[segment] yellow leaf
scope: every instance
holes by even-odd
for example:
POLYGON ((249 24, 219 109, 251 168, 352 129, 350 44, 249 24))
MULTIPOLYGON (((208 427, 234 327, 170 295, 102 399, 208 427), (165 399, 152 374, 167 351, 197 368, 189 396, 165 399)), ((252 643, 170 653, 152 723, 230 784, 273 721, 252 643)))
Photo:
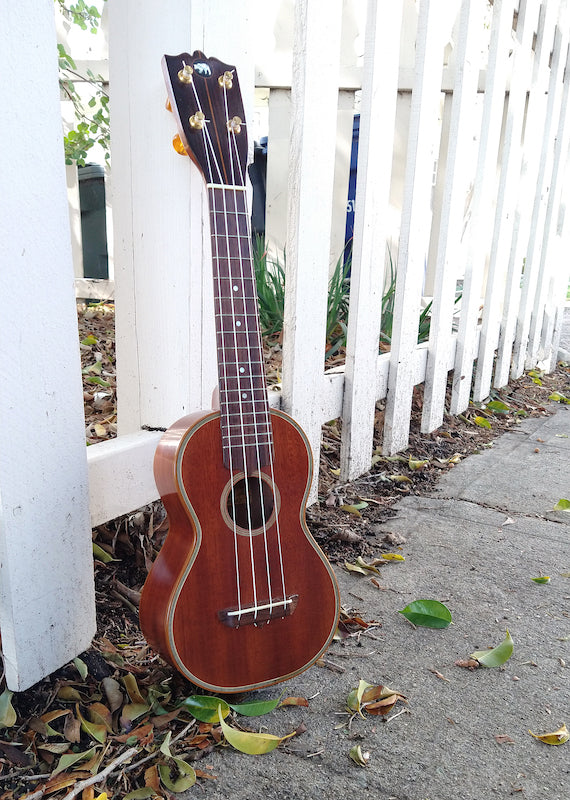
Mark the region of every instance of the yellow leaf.
POLYGON ((423 460, 417 460, 410 458, 408 462, 409 468, 413 470, 418 470, 424 467, 429 463, 429 459, 423 460))
POLYGON ((392 475, 388 476, 388 479, 396 483, 411 483, 412 481, 408 476, 402 475, 392 475))
POLYGON ((350 504, 347 504, 340 506, 340 509, 347 512, 352 514, 358 517, 362 516, 359 510, 355 505, 350 504))
POLYGON ((139 689, 135 676, 131 673, 127 673, 123 678, 123 682, 124 684, 130 699, 133 704, 146 704, 146 700, 142 695, 139 689))
POLYGON ((400 554, 394 553, 384 553, 386 554, 382 554, 382 559, 390 561, 390 560, 395 561, 404 561, 405 557, 400 554))
POLYGON ((12 705, 11 700, 13 693, 6 688, 0 696, 0 727, 11 727, 15 725, 17 721, 17 715, 12 705))
POLYGON ((353 564, 349 562, 345 561, 345 567, 348 571, 355 572, 366 575, 367 574, 368 574, 366 569, 361 566, 357 564, 353 564))
POLYGON ((529 730, 530 735, 543 742, 550 745, 558 745, 566 743, 570 738, 570 733, 564 723, 559 729, 551 733, 547 733, 538 735, 529 730))
POLYGON ((223 719, 220 708, 218 709, 219 719, 226 741, 232 746, 239 751, 248 754, 264 754, 273 750, 283 741, 294 735, 293 733, 283 737, 279 737, 271 734, 247 732, 236 729, 227 724, 223 719))
POLYGON ((362 752, 360 745, 354 745, 349 752, 349 757, 359 766, 365 767, 368 763, 370 756, 369 752, 362 752))

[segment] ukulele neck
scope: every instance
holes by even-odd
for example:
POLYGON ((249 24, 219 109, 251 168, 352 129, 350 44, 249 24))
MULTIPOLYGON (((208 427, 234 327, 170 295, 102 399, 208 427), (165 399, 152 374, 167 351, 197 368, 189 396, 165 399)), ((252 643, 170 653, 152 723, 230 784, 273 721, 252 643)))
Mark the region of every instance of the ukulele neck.
POLYGON ((270 463, 272 434, 265 378, 249 220, 245 186, 223 186, 208 184, 211 231, 221 426, 224 465, 232 471, 240 470, 249 473, 270 463))

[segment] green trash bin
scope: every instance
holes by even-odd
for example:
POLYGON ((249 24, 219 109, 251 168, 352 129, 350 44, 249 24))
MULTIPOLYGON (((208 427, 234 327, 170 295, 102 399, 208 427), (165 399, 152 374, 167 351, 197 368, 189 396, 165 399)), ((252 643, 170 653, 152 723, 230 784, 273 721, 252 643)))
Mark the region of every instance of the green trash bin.
POLYGON ((86 278, 108 279, 108 263, 104 169, 101 165, 90 163, 83 167, 78 167, 78 171, 84 274, 86 278))

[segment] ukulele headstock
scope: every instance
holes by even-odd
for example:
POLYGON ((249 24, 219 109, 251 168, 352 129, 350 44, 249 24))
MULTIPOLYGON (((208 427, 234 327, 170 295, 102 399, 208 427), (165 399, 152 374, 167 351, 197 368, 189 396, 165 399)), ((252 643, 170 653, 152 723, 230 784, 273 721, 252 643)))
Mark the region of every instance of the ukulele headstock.
POLYGON ((247 157, 247 136, 245 128, 245 117, 236 68, 213 58, 207 58, 201 51, 196 51, 191 55, 185 53, 175 56, 164 55, 162 61, 170 107, 177 119, 179 143, 175 147, 180 153, 180 145, 198 166, 208 184, 219 184, 229 186, 245 185, 247 157))

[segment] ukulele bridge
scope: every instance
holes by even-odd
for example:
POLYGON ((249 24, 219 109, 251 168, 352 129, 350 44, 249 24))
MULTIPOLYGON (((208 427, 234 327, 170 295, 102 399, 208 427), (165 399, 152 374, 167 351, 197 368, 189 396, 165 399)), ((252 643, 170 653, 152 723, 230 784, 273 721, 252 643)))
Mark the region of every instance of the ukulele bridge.
POLYGON ((218 616, 219 620, 229 627, 238 628, 242 625, 252 624, 256 625, 260 625, 274 619, 282 618, 290 615, 295 611, 298 601, 298 595, 291 595, 284 599, 278 599, 269 601, 249 607, 225 609, 218 612, 218 616))

